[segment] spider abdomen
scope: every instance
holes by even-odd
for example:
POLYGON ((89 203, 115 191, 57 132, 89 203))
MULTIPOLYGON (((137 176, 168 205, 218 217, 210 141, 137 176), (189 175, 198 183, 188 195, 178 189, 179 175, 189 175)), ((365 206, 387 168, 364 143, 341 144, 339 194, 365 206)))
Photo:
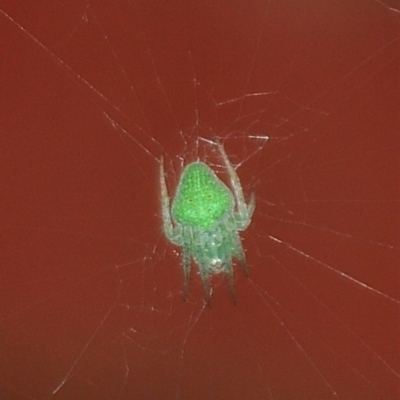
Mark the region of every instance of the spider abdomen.
POLYGON ((175 198, 172 207, 172 215, 175 220, 182 224, 191 226, 206 230, 212 229, 221 218, 233 210, 234 199, 230 191, 226 186, 206 164, 200 162, 196 162, 187 166, 180 180, 175 198))

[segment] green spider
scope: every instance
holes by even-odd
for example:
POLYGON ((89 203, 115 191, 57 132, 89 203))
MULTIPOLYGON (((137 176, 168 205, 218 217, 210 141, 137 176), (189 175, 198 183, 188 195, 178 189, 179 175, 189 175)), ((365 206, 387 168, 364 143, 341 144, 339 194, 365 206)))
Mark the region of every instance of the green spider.
POLYGON ((163 225, 164 234, 172 243, 183 248, 184 297, 187 298, 192 259, 197 263, 203 284, 206 301, 210 305, 211 294, 210 281, 210 275, 226 273, 233 300, 236 301, 233 274, 232 258, 236 258, 239 262, 244 273, 248 275, 245 257, 239 234, 249 226, 255 206, 255 198, 253 192, 249 204, 245 202, 242 188, 239 178, 222 145, 216 143, 228 172, 233 193, 228 188, 208 165, 202 162, 193 162, 186 166, 181 176, 173 203, 170 210, 170 198, 167 190, 163 159, 160 164, 160 179, 163 225))

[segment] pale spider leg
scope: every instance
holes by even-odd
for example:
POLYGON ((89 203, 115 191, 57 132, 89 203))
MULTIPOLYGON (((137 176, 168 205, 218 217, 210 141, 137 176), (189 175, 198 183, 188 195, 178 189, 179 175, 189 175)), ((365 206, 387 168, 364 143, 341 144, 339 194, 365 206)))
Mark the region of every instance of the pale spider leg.
POLYGON ((235 242, 234 245, 237 250, 238 248, 238 254, 237 252, 236 257, 239 262, 241 268, 243 272, 246 276, 249 276, 249 274, 245 257, 245 254, 239 237, 238 234, 235 234, 234 237, 235 242))
POLYGON ((208 272, 207 266, 203 264, 199 264, 199 270, 203 285, 205 295, 205 299, 208 306, 211 306, 211 295, 210 280, 210 276, 208 272))
POLYGON ((183 296, 185 301, 186 301, 189 293, 190 275, 191 267, 191 262, 190 251, 185 247, 183 247, 183 265, 184 279, 184 283, 183 296))
POLYGON ((228 281, 229 288, 231 293, 234 304, 237 304, 237 299, 235 287, 234 282, 233 272, 233 268, 231 260, 228 260, 226 263, 226 273, 228 281))
POLYGON ((172 242, 177 245, 182 245, 181 233, 179 228, 177 227, 174 228, 171 217, 170 208, 170 200, 167 189, 166 183, 164 165, 164 161, 161 157, 160 164, 160 180, 161 194, 162 210, 163 228, 165 236, 172 242))
POLYGON ((216 143, 220 151, 229 175, 232 187, 234 192, 238 210, 239 216, 240 217, 237 221, 237 230, 245 230, 251 222, 251 218, 254 211, 255 205, 255 197, 253 192, 250 199, 249 206, 245 202, 242 187, 238 176, 235 169, 231 163, 228 157, 222 144, 218 140, 216 143))
POLYGON ((192 245, 193 241, 193 237, 191 228, 187 227, 183 227, 181 232, 183 237, 185 238, 184 243, 182 250, 183 252, 182 257, 184 280, 183 297, 186 302, 189 292, 190 278, 191 268, 191 264, 192 260, 191 259, 193 252, 192 245))
POLYGON ((235 222, 234 218, 230 218, 224 222, 224 230, 232 232, 230 246, 231 246, 232 256, 237 259, 243 272, 245 276, 249 277, 249 272, 247 266, 245 254, 242 246, 239 234, 235 230, 234 232, 235 226, 235 222))

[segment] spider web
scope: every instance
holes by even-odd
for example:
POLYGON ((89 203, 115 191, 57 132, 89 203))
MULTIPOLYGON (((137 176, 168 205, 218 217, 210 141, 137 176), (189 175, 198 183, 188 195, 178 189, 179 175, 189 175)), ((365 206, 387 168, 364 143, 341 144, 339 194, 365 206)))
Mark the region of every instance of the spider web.
POLYGON ((2 204, 2 266, 0 320, 0 394, 3 399, 223 399, 395 399, 399 389, 398 326, 398 197, 395 173, 398 149, 396 91, 399 10, 394 2, 369 0, 360 8, 358 2, 224 2, 197 3, 116 1, 112 3, 75 1, 67 4, 40 2, 30 5, 1 5, 1 111, 3 177, 2 204), (201 281, 193 270, 188 301, 183 301, 180 251, 162 236, 158 169, 161 156, 165 160, 169 190, 173 194, 184 165, 198 159, 205 161, 226 181, 227 177, 214 142, 221 140, 241 179, 247 200, 254 190, 257 202, 252 223, 242 236, 251 276, 245 278, 238 267, 234 269, 238 303, 233 305, 225 277, 214 276, 211 308, 205 305, 201 281))

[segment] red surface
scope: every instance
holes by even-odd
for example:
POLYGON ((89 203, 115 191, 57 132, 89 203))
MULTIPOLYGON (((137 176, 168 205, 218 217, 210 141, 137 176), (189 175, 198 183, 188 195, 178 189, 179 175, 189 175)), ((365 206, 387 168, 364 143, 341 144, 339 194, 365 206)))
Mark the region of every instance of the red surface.
POLYGON ((248 1, 244 2, 100 1, 68 1, 2 2, 0 8, 0 151, 1 168, 0 399, 250 399, 389 400, 399 398, 398 318, 399 314, 398 160, 399 144, 398 103, 399 12, 394 1, 248 1), (189 301, 182 302, 182 278, 179 249, 167 242, 161 231, 158 160, 163 155, 172 192, 184 164, 201 157, 224 175, 215 146, 206 141, 219 137, 237 168, 247 196, 255 190, 258 205, 252 223, 243 236, 251 276, 247 278, 236 269, 237 306, 232 303, 225 278, 216 276, 211 309, 205 306, 199 277, 193 273, 189 301))

